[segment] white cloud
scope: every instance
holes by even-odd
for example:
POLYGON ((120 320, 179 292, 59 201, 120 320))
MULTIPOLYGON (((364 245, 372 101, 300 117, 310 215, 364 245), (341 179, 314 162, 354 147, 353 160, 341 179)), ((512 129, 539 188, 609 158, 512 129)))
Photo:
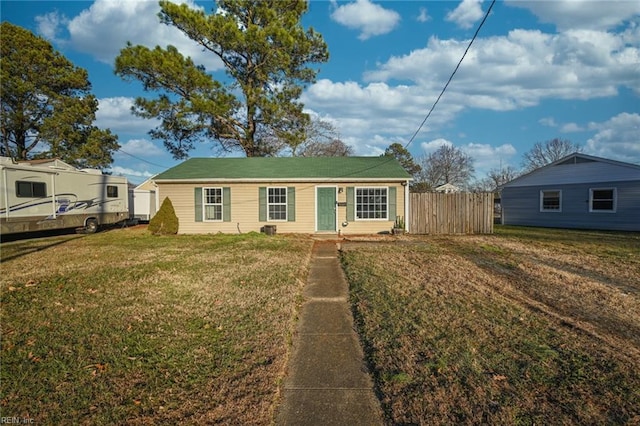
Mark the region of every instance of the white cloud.
POLYGON ((125 143, 121 145, 121 149, 124 153, 135 156, 152 157, 158 157, 166 155, 165 151, 150 141, 145 139, 131 139, 125 143))
POLYGON ((65 26, 68 22, 68 18, 56 11, 39 16, 36 16, 35 20, 37 24, 38 32, 40 34, 44 37, 50 40, 55 42, 59 42, 58 37, 61 27, 65 26))
POLYGON ((558 125, 553 117, 545 117, 538 120, 538 123, 546 127, 557 127, 558 125))
POLYGON ((579 132, 585 130, 576 123, 570 122, 572 123, 567 123, 563 124, 560 128, 560 132, 564 133, 568 133, 579 132))
POLYGON ((611 29, 627 21, 638 20, 640 13, 640 2, 624 0, 570 0, 536 1, 506 0, 506 5, 527 9, 537 16, 541 22, 555 24, 560 31, 577 28, 602 30, 611 29))
POLYGON ((107 170, 109 170, 113 175, 120 176, 124 176, 128 178, 133 177, 131 180, 140 181, 144 179, 134 179, 137 178, 151 178, 154 174, 148 171, 144 170, 136 170, 119 166, 114 166, 107 170))
POLYGON ((460 27, 466 29, 470 28, 483 17, 484 13, 482 10, 481 5, 482 0, 463 0, 456 9, 447 14, 446 19, 447 21, 454 22, 460 27))
POLYGON ((158 120, 145 119, 135 116, 130 112, 134 102, 134 98, 124 97, 114 97, 112 98, 105 98, 99 99, 99 107, 96 113, 96 126, 103 128, 109 128, 115 133, 145 133, 158 125, 158 120))
MULTIPOLYGON (((355 148, 356 153, 368 155, 380 148, 385 149, 391 142, 407 143, 422 121, 436 98, 438 93, 429 93, 419 88, 404 86, 390 86, 385 83, 372 83, 364 86, 352 81, 341 83, 323 79, 309 87, 300 100, 312 111, 321 111, 323 116, 329 118, 333 121, 343 140, 355 148), (384 139, 374 139, 372 134, 384 139)), ((464 107, 456 103, 443 103, 430 117, 429 121, 420 133, 424 134, 434 126, 442 125, 453 118, 464 107)))
POLYGON ((436 152, 440 147, 445 146, 453 146, 454 144, 450 141, 443 138, 439 138, 426 142, 422 142, 420 145, 422 152, 426 155, 436 152))
MULTIPOLYGON (((507 35, 478 39, 469 52, 445 95, 449 101, 459 102, 468 107, 505 111, 536 105, 545 99, 578 99, 583 100, 616 95, 619 87, 624 86, 640 92, 640 81, 637 76, 640 59, 640 39, 633 39, 624 35, 588 30, 577 30, 555 35, 547 34, 537 30, 512 30, 507 35)), ((366 73, 363 77, 368 81, 387 81, 394 80, 411 81, 423 91, 437 91, 443 86, 467 46, 469 41, 443 40, 432 37, 425 48, 412 51, 405 55, 392 57, 386 62, 379 65, 377 70, 366 73)))
MULTIPOLYGON (((205 51, 176 28, 161 24, 157 15, 160 11, 158 1, 96 0, 90 7, 71 19, 49 14, 38 18, 40 32, 49 37, 54 36, 61 30, 55 26, 65 26, 69 34, 69 40, 57 40, 69 45, 78 51, 89 54, 102 62, 113 64, 115 58, 129 41, 134 45, 142 45, 152 48, 158 45, 165 47, 170 44, 175 46, 186 56, 192 57, 197 64, 203 64, 209 71, 222 68, 221 61, 205 51)), ((192 1, 186 2, 193 8, 200 8, 192 1)))
POLYGON ((598 133, 588 140, 585 149, 586 153, 606 158, 633 163, 640 164, 640 114, 636 113, 621 113, 604 122, 597 123, 595 122, 589 123, 589 129, 594 130, 598 133))
POLYGON ((419 10, 419 14, 417 18, 415 19, 419 22, 423 22, 421 23, 427 22, 431 20, 431 18, 428 14, 428 12, 426 8, 422 7, 419 10))
POLYGON ((470 143, 461 147, 462 150, 473 158, 475 171, 476 176, 484 176, 490 170, 494 168, 499 168, 508 165, 510 161, 517 152, 514 146, 510 144, 505 144, 498 146, 493 146, 488 144, 470 143))
POLYGON ((357 0, 354 2, 343 5, 336 8, 330 16, 333 20, 351 29, 356 29, 360 31, 359 40, 366 40, 372 37, 389 33, 398 25, 401 19, 400 15, 396 12, 392 10, 386 9, 379 5, 373 3, 368 0, 357 0))
MULTIPOLYGON (((503 35, 477 39, 418 138, 434 137, 434 130, 441 130, 464 110, 483 109, 501 112, 521 110, 539 105, 548 100, 575 100, 582 101, 617 96, 621 87, 633 90, 640 94, 640 81, 637 76, 640 62, 640 29, 630 27, 617 33, 578 28, 558 34, 548 34, 538 30, 515 29, 503 35)), ((422 121, 458 62, 469 41, 431 37, 425 46, 379 63, 374 70, 365 73, 361 82, 320 80, 305 91, 302 100, 308 108, 332 117, 343 137, 358 153, 381 146, 373 143, 372 135, 379 135, 388 141, 398 137, 405 144, 422 121)), ((566 132, 584 131, 584 123, 559 122, 561 116, 547 112, 550 116, 540 118, 537 124, 566 132)), ((488 156, 485 162, 490 168, 499 166, 500 157, 510 160, 516 152, 502 151, 488 156)), ((437 140, 422 145, 422 149, 439 146, 437 140)), ((420 148, 417 141, 412 145, 416 152, 420 148)), ((477 147, 473 151, 480 156, 477 147)), ((449 130, 445 134, 454 134, 449 130)))

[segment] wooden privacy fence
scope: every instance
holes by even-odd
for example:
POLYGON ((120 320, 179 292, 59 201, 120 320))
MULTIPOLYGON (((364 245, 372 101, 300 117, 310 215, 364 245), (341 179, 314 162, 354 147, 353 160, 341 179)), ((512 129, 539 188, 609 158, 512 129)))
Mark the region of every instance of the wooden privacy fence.
POLYGON ((489 234, 493 233, 494 198, 493 193, 410 193, 410 201, 409 232, 416 234, 489 234))

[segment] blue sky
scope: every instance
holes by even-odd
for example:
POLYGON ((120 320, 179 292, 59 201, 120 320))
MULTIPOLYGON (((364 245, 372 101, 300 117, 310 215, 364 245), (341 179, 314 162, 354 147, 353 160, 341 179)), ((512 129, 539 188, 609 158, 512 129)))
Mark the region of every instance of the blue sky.
MULTIPOLYGON (((587 154, 640 164, 640 1, 555 0, 541 1, 499 0, 440 103, 408 148, 417 159, 447 143, 463 150, 475 159, 476 178, 481 180, 489 169, 509 165, 519 169, 523 155, 535 143, 558 137, 581 144, 587 154)), ((490 4, 486 1, 312 1, 302 23, 322 33, 330 51, 330 62, 320 65, 316 83, 305 89, 302 99, 308 112, 332 123, 357 155, 378 155, 393 142, 408 144, 449 77, 490 4)), ((205 54, 177 30, 159 23, 157 1, 97 0, 93 1, 0 1, 0 17, 46 38, 74 64, 86 69, 100 103, 96 124, 118 134, 121 151, 116 153, 112 171, 138 183, 178 163, 165 151, 160 141, 152 140, 147 133, 156 123, 131 116, 129 109, 134 98, 143 94, 139 84, 123 81, 113 73, 114 58, 127 41, 152 47, 173 44, 220 79, 225 75, 218 60, 205 54)), ((200 146, 191 156, 217 156, 213 143, 200 146)), ((210 12, 214 2, 188 2, 210 12)))

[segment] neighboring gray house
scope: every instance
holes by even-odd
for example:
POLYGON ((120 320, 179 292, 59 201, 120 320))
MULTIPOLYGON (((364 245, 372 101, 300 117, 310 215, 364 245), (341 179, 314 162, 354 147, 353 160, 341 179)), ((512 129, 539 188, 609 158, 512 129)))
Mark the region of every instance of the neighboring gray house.
POLYGON ((640 231, 640 166, 579 153, 575 153, 513 180, 503 186, 501 198, 502 206, 502 223, 506 225, 537 226, 542 227, 634 231, 640 231))

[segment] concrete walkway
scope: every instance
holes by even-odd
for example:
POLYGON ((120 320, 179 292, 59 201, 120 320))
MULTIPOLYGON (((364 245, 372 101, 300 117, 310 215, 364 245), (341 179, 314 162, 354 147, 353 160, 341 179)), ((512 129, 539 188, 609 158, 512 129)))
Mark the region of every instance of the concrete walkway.
POLYGON ((348 287, 337 257, 336 243, 327 241, 319 241, 314 244, 308 280, 304 290, 305 302, 303 306, 284 385, 283 401, 276 418, 277 425, 382 425, 382 415, 379 402, 375 396, 372 382, 363 359, 363 354, 358 337, 354 330, 353 320, 348 301, 348 287))

